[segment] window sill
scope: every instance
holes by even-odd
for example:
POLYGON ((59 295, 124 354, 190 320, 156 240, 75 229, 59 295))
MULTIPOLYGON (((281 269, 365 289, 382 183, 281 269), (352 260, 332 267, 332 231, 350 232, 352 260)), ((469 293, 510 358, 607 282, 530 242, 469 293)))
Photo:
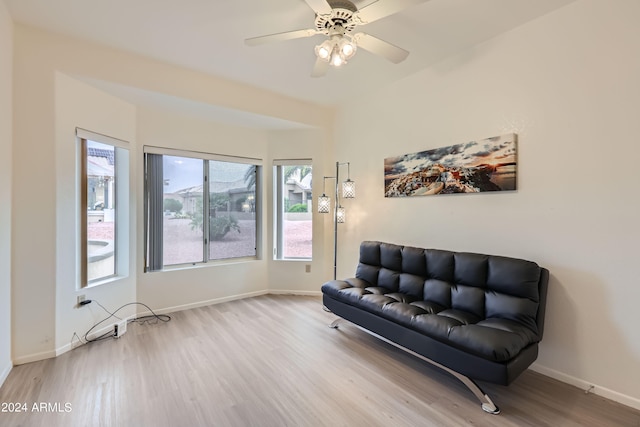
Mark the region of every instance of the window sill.
POLYGON ((117 276, 111 276, 103 279, 88 283, 86 286, 80 288, 80 290, 93 288, 104 285, 112 283, 121 281, 128 278, 130 276, 115 275, 117 276))
POLYGON ((226 266, 240 264, 245 264, 259 261, 263 261, 256 257, 245 257, 241 258, 235 258, 231 260, 210 261, 205 263, 204 262, 180 264, 168 266, 163 267, 161 270, 145 271, 147 273, 156 273, 174 271, 187 270, 205 268, 226 266))

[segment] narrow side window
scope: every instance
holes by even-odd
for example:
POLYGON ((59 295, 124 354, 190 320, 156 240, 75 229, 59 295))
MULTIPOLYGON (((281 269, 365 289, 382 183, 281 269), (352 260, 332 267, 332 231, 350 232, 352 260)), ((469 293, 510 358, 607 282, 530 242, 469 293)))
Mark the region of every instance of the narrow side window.
POLYGON ((275 222, 274 226, 275 234, 274 238, 275 246, 274 251, 275 259, 301 259, 308 260, 312 258, 312 168, 311 161, 294 163, 290 162, 274 165, 275 222))
POLYGON ((115 147, 88 140, 82 140, 83 162, 83 198, 84 226, 84 244, 85 254, 83 261, 83 282, 84 286, 94 281, 107 278, 116 274, 116 198, 115 147))
MULTIPOLYGON (((81 137, 80 141, 80 220, 80 286, 85 287, 110 278, 127 273, 126 262, 119 252, 121 244, 118 237, 121 226, 126 226, 126 216, 121 202, 127 193, 128 177, 122 175, 128 174, 128 150, 114 145, 81 137)), ((125 201, 124 205, 125 211, 128 205, 125 201)))

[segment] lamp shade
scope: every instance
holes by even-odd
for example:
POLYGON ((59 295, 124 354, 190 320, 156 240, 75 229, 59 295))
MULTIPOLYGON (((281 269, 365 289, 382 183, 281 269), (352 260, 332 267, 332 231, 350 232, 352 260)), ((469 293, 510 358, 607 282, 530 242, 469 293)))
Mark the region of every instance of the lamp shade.
POLYGON ((321 213, 329 213, 330 211, 330 198, 323 193, 318 199, 318 212, 321 213))
POLYGON ((343 206, 338 206, 337 211, 336 219, 337 223, 345 223, 346 217, 346 213, 345 208, 341 207, 343 206))
POLYGON ((333 46, 330 40, 327 40, 321 44, 316 46, 315 49, 315 53, 317 57, 325 61, 329 62, 330 60, 331 53, 333 49, 333 46))
POLYGON ((330 64, 335 67, 339 67, 347 62, 338 50, 334 49, 331 55, 330 60, 330 64))
POLYGON ((344 58, 346 60, 345 61, 351 58, 355 53, 357 48, 355 42, 349 40, 345 37, 343 37, 340 41, 338 45, 340 52, 344 58))
POLYGON ((343 182, 343 187, 342 196, 345 198, 355 198, 355 182, 349 179, 347 179, 347 180, 343 182))

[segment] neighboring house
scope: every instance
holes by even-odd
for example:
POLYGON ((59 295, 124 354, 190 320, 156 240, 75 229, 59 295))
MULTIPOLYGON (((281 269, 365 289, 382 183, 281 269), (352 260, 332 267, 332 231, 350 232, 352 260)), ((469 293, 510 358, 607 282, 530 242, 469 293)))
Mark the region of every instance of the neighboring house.
MULTIPOLYGON (((229 196, 229 203, 226 211, 243 212, 253 212, 255 209, 254 195, 255 191, 254 185, 248 190, 245 179, 241 179, 231 182, 210 182, 210 192, 216 194, 225 194, 229 196)), ((184 213, 191 213, 195 212, 197 200, 202 198, 203 190, 203 184, 197 186, 184 188, 172 193, 164 193, 164 199, 175 199, 182 203, 184 213)))
POLYGON ((286 183, 286 189, 287 195, 286 197, 289 201, 289 206, 296 204, 306 204, 310 206, 312 199, 312 192, 311 188, 312 182, 312 174, 308 173, 302 180, 299 180, 299 174, 295 174, 290 177, 286 183))
MULTIPOLYGON (((113 150, 107 150, 88 146, 87 151, 88 156, 87 161, 88 188, 87 201, 87 206, 90 211, 101 211, 114 208, 115 195, 114 166, 115 163, 113 150)), ((102 211, 99 215, 89 215, 93 218, 95 216, 97 221, 102 221, 102 211)))
MULTIPOLYGON (((239 212, 251 212, 255 211, 254 187, 248 190, 244 179, 240 179, 232 182, 210 182, 210 192, 216 194, 227 194, 229 197, 229 202, 228 211, 239 212)), ((289 205, 300 204, 311 204, 312 198, 312 189, 311 191, 312 178, 311 174, 307 174, 300 182, 297 176, 290 177, 286 184, 287 197, 289 200, 289 205)), ((202 184, 197 186, 184 188, 172 193, 165 193, 164 199, 175 199, 182 203, 184 213, 191 213, 195 211, 197 199, 202 198, 203 190, 202 184)))

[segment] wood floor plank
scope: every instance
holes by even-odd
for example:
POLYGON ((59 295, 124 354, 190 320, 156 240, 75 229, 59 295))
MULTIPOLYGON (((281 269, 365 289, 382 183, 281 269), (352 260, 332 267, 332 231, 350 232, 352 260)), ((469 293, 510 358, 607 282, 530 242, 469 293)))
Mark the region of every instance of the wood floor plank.
POLYGON ((640 427, 640 411, 623 406, 528 370, 509 387, 481 384, 503 412, 497 416, 484 413, 475 397, 457 380, 448 374, 367 334, 346 322, 337 331, 326 327, 336 317, 322 310, 320 298, 268 295, 174 313, 170 323, 130 324, 124 337, 83 346, 56 358, 15 367, 0 390, 0 402, 25 402, 30 409, 25 413, 0 413, 1 426, 304 426, 553 426, 621 426, 640 427), (33 404, 71 404, 71 412, 37 412, 31 410, 33 404))

